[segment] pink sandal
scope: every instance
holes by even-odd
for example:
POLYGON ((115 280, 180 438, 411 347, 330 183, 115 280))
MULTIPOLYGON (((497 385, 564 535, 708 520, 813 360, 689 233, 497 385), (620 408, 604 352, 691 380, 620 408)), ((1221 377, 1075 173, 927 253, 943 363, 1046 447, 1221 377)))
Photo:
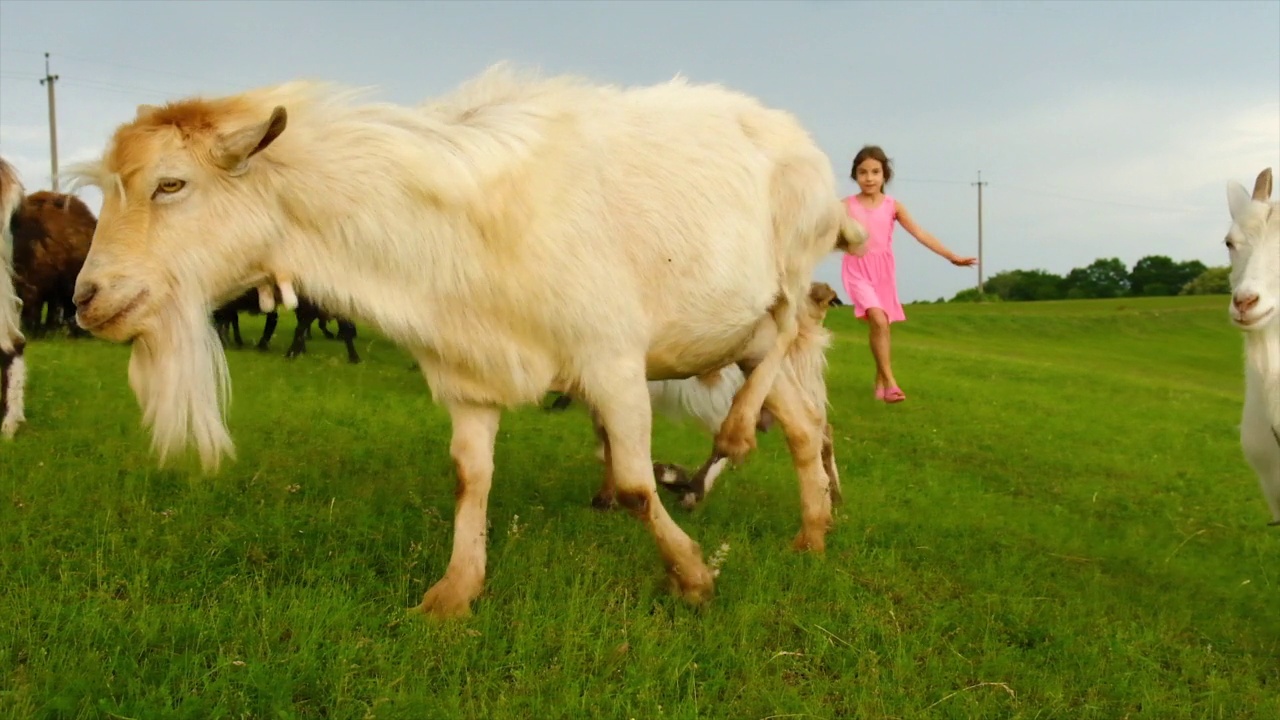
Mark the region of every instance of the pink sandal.
POLYGON ((897 386, 886 389, 879 393, 879 397, 885 402, 890 404, 904 401, 906 397, 902 390, 897 386))

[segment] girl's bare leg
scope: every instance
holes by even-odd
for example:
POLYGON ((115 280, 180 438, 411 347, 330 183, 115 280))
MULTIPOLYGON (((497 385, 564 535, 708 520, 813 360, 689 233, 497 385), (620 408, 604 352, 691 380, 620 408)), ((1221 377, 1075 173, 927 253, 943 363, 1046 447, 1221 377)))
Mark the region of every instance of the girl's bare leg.
POLYGON ((866 318, 869 328, 869 341, 871 352, 876 363, 876 377, 875 386, 877 390, 886 389, 897 387, 897 382, 893 375, 890 359, 890 324, 886 314, 882 309, 873 307, 867 310, 866 318))

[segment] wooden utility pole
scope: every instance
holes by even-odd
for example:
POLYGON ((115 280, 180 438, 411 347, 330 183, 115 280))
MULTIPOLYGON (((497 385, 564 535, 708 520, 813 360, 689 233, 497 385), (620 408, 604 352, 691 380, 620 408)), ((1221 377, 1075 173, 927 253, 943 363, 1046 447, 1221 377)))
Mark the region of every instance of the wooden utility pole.
POLYGON ((51 182, 53 191, 58 193, 58 170, 57 147, 55 98, 54 84, 59 76, 49 74, 49 53, 45 52, 46 76, 39 82, 47 87, 50 139, 51 167, 51 182))
POLYGON ((978 182, 970 184, 978 186, 978 252, 977 256, 978 260, 977 264, 978 270, 978 283, 977 288, 980 296, 984 293, 983 282, 983 231, 982 192, 983 186, 987 184, 981 180, 981 172, 978 170, 978 182))

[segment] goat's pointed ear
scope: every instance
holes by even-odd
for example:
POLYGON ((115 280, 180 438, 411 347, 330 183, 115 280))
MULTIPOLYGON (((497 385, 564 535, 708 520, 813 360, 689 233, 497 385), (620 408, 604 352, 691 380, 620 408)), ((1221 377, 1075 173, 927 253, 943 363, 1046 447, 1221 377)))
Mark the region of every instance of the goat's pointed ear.
POLYGON ((1250 197, 1246 189, 1239 183, 1233 180, 1228 182, 1227 187, 1227 195, 1229 212, 1232 219, 1237 221, 1250 202, 1250 197))
POLYGON ((1251 199, 1265 202, 1269 199, 1272 189, 1272 170, 1268 167, 1261 171, 1256 179, 1251 199))
POLYGON ((246 169, 248 160, 255 154, 269 146, 285 129, 287 122, 287 114, 284 106, 276 106, 267 120, 224 134, 219 139, 215 158, 219 165, 233 175, 242 174, 246 169))

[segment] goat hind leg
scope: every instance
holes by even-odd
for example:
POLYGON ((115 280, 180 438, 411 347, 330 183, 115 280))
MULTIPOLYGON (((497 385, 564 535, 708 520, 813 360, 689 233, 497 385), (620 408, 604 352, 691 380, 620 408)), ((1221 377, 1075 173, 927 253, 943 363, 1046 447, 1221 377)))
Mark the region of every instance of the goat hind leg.
POLYGON ((821 456, 824 468, 829 480, 830 493, 833 504, 838 505, 843 503, 843 498, 838 469, 834 460, 833 429, 830 423, 826 423, 823 435, 823 440, 821 456))
POLYGON ((461 617, 470 614, 470 604, 482 591, 485 577, 487 506, 494 468, 494 447, 500 419, 500 410, 493 407, 451 403, 449 410, 452 425, 451 454, 454 462, 457 481, 454 535, 451 558, 444 576, 424 594, 422 603, 411 610, 437 618, 461 617))
POLYGON ((605 445, 606 463, 615 486, 617 502, 642 521, 655 540, 674 590, 692 605, 709 601, 714 591, 713 575, 703 561, 700 548, 671 518, 658 496, 651 454, 652 411, 642 362, 619 361, 597 365, 583 379, 583 389, 589 405, 596 409, 608 439, 605 445))
POLYGON ((820 415, 808 403, 793 375, 787 372, 780 372, 765 401, 783 428, 796 472, 799 485, 802 516, 802 526, 793 543, 795 550, 810 550, 820 553, 825 550, 825 536, 830 526, 832 514, 831 478, 824 462, 824 423, 820 415))
POLYGON ((735 395, 730 409, 715 438, 715 452, 729 458, 736 466, 756 447, 756 432, 761 422, 765 398, 769 393, 785 359, 787 349, 798 335, 798 325, 793 301, 784 296, 780 296, 769 312, 777 332, 767 352, 749 373, 745 372, 744 384, 735 395))

